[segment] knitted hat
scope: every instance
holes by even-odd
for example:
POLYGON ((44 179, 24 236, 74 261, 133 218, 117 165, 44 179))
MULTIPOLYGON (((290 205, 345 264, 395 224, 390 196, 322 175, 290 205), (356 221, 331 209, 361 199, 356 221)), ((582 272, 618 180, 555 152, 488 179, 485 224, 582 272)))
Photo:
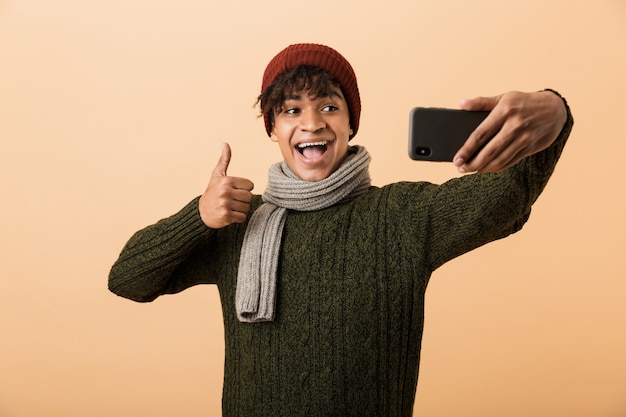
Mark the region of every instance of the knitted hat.
MULTIPOLYGON (((355 74, 349 62, 335 50, 325 45, 304 43, 291 45, 279 52, 270 62, 264 72, 261 93, 274 82, 278 76, 300 65, 305 65, 319 67, 334 76, 338 82, 348 106, 350 119, 350 126, 353 132, 349 139, 355 136, 358 129, 361 109, 360 97, 355 74)), ((264 112, 263 116, 267 133, 271 136, 272 124, 268 112, 264 112)))

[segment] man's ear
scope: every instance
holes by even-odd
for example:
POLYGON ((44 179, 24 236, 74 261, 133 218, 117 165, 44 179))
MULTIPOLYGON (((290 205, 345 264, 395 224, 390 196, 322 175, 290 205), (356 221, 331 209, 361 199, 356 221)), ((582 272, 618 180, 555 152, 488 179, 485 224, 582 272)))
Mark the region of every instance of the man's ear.
POLYGON ((278 138, 276 132, 275 126, 273 122, 272 125, 272 127, 270 133, 270 137, 271 141, 276 142, 278 142, 278 138))

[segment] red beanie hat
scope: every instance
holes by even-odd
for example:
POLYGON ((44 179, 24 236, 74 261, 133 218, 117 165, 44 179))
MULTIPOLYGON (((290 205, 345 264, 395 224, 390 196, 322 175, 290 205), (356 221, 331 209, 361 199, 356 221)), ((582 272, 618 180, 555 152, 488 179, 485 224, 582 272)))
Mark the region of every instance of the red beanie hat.
MULTIPOLYGON (((291 45, 279 52, 270 62, 264 72, 261 93, 274 82, 278 76, 300 65, 305 65, 319 67, 334 76, 338 82, 348 106, 350 118, 350 126, 353 132, 349 139, 355 136, 358 129, 361 109, 360 97, 355 74, 349 62, 335 50, 325 45, 304 43, 291 45)), ((270 118, 266 111, 263 115, 267 134, 271 135, 272 126, 270 118)))

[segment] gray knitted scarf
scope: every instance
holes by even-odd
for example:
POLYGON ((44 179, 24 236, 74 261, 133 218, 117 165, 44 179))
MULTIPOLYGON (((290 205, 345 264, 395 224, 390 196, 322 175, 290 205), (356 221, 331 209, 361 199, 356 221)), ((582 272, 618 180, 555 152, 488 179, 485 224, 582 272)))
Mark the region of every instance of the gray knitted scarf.
POLYGON ((277 267, 283 229, 288 210, 305 211, 314 211, 326 208, 335 204, 351 200, 366 192, 371 184, 369 172, 370 155, 363 146, 351 146, 346 158, 335 172, 325 179, 315 182, 303 181, 289 169, 284 161, 272 165, 269 171, 269 180, 267 188, 262 197, 264 203, 251 216, 243 241, 238 273, 236 295, 236 306, 238 319, 243 322, 273 321, 275 309, 277 267))

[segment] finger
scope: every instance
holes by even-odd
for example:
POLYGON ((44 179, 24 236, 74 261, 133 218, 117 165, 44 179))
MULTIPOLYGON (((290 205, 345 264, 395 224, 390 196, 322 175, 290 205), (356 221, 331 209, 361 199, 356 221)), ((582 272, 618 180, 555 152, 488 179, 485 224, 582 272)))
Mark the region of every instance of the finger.
MULTIPOLYGON (((493 111, 482 122, 470 135, 463 145, 456 154, 453 159, 453 163, 458 169, 462 173, 475 171, 475 168, 481 164, 479 157, 486 155, 485 148, 489 151, 488 147, 492 140, 500 131, 502 127, 502 122, 493 111)), ((493 149, 489 152, 494 153, 493 149)))
POLYGON ((233 188, 230 192, 230 197, 232 200, 246 203, 250 203, 251 202, 253 198, 253 194, 248 190, 240 187, 233 184, 233 188))
POLYGON ((475 159, 468 164, 467 169, 480 172, 496 172, 504 170, 520 159, 516 159, 518 155, 528 155, 528 144, 520 134, 518 129, 512 128, 510 123, 506 123, 500 130, 478 154, 475 159))
POLYGON ((229 219, 229 223, 242 223, 246 221, 247 217, 247 212, 239 211, 232 211, 230 214, 229 219))
POLYGON ((505 151, 500 154, 497 159, 492 161, 485 166, 479 169, 478 172, 483 173, 491 173, 500 172, 505 170, 518 163, 528 155, 528 151, 526 149, 522 149, 516 152, 509 152, 505 151))
POLYGON ((249 212, 250 208, 250 203, 243 202, 235 200, 233 200, 230 205, 230 211, 240 213, 246 214, 249 212))
POLYGON ((254 183, 248 179, 244 178, 232 178, 232 180, 233 180, 231 184, 232 188, 239 190, 244 190, 245 192, 249 192, 253 190, 254 188, 254 183))
POLYGON ((469 162, 465 163, 461 168, 466 172, 483 172, 487 166, 488 166, 494 161, 501 157, 502 148, 494 138, 474 155, 469 162))
MULTIPOLYGON (((468 162, 474 159, 494 136, 500 131, 502 124, 494 114, 490 114, 472 133, 453 158, 453 163, 461 173, 472 172, 475 170, 476 163, 469 165, 468 162)), ((488 97, 479 97, 461 100, 460 105, 461 109, 468 111, 492 111, 500 101, 503 95, 488 97)))
POLYGON ((231 151, 230 147, 228 143, 222 143, 222 152, 217 164, 213 171, 213 176, 227 176, 227 171, 231 158, 231 151))
POLYGON ((511 165, 513 160, 517 154, 517 153, 508 148, 496 147, 493 152, 485 156, 477 165, 473 167, 473 170, 480 173, 484 173, 499 172, 504 170, 511 165))
POLYGON ((465 99, 461 100, 460 104, 460 108, 464 110, 471 111, 491 111, 498 103, 503 95, 497 95, 499 96, 487 97, 478 97, 469 99, 465 99))

